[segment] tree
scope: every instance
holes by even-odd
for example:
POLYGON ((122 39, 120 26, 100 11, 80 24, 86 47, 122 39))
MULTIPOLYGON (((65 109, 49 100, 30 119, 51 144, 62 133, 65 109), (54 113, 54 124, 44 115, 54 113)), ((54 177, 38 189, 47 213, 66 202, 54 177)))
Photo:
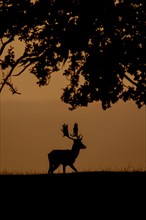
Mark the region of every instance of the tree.
POLYGON ((1 5, 1 9, 0 20, 5 22, 0 26, 2 26, 0 35, 2 44, 1 50, 1 54, 12 40, 17 39, 25 44, 24 52, 22 56, 16 59, 13 47, 9 47, 7 55, 1 61, 2 72, 10 69, 8 73, 4 75, 1 85, 0 92, 6 84, 10 87, 13 93, 17 92, 10 80, 14 73, 17 66, 21 66, 22 69, 15 75, 20 75, 26 68, 31 67, 30 72, 37 77, 39 86, 48 85, 52 73, 59 70, 63 66, 68 63, 67 67, 64 72, 64 76, 67 78, 69 83, 65 89, 61 98, 65 103, 69 103, 71 107, 70 109, 74 109, 80 106, 86 106, 90 103, 96 101, 101 101, 103 110, 108 108, 121 99, 125 101, 129 100, 133 100, 139 108, 146 104, 146 58, 145 54, 146 44, 146 9, 146 2, 143 0, 104 0, 96 2, 95 0, 50 0, 46 1, 44 0, 34 1, 26 0, 20 3, 20 1, 6 0, 1 5))

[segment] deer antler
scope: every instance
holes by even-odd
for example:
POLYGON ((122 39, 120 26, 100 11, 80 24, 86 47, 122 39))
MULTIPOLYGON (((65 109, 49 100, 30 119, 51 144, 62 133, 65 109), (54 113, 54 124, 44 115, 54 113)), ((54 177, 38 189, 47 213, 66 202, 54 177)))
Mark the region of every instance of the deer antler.
POLYGON ((73 136, 77 137, 78 135, 78 125, 79 124, 75 123, 73 129, 73 136))
POLYGON ((62 128, 63 136, 69 137, 68 138, 73 140, 78 139, 82 140, 83 136, 80 135, 82 134, 78 135, 78 125, 79 124, 75 123, 73 129, 73 133, 72 134, 70 133, 69 135, 68 129, 68 125, 67 124, 63 124, 62 128))
POLYGON ((65 136, 73 140, 72 136, 71 138, 68 131, 68 124, 63 124, 61 131, 63 132, 63 136, 65 136))
POLYGON ((78 125, 79 124, 75 123, 73 129, 73 136, 76 137, 76 138, 81 140, 83 137, 80 133, 80 135, 78 135, 78 125))

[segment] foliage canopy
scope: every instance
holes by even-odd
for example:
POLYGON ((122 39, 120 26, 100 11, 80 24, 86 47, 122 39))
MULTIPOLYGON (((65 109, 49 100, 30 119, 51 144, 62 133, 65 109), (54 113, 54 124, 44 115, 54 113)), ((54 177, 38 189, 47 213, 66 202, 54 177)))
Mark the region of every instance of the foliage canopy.
POLYGON ((67 66, 63 74, 68 80, 68 84, 63 93, 61 99, 66 103, 70 104, 72 110, 80 106, 85 106, 95 101, 101 101, 102 108, 106 109, 121 99, 125 101, 129 100, 133 100, 139 108, 146 104, 146 21, 146 0, 104 0, 100 1, 90 0, 39 0, 35 1, 27 0, 22 1, 18 0, 4 0, 0 5, 0 34, 1 44, 0 53, 1 57, 0 62, 3 76, 0 89, 1 92, 6 84, 8 85, 13 93, 18 93, 11 81, 12 77, 18 76, 24 72, 27 68, 30 68, 30 72, 37 77, 39 86, 46 85, 49 83, 52 73, 58 70, 64 66, 67 66), (16 57, 15 50, 11 43, 17 39, 25 44, 24 52, 20 57, 16 57), (16 74, 16 69, 19 65, 20 71, 16 74))

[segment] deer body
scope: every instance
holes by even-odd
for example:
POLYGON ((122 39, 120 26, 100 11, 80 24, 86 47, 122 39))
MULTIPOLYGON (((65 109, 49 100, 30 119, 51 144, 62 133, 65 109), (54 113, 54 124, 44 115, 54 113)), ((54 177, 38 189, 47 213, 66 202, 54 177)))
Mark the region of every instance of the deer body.
POLYGON ((76 173, 77 171, 77 169, 73 165, 75 161, 79 154, 80 150, 80 149, 84 149, 87 147, 81 142, 82 138, 78 136, 73 135, 78 138, 76 138, 70 137, 68 133, 64 133, 64 136, 66 136, 73 140, 73 144, 72 149, 62 149, 64 150, 58 149, 52 150, 49 154, 48 152, 49 168, 48 173, 52 173, 61 165, 63 165, 63 173, 65 173, 66 167, 66 166, 70 166, 76 173))

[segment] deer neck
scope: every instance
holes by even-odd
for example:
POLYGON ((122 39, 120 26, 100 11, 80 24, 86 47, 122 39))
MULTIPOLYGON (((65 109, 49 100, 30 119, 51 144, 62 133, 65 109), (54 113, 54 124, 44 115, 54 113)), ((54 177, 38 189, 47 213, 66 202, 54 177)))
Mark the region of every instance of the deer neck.
POLYGON ((72 150, 73 157, 76 158, 78 157, 76 156, 78 156, 80 151, 79 147, 75 144, 74 143, 71 150, 72 150))

